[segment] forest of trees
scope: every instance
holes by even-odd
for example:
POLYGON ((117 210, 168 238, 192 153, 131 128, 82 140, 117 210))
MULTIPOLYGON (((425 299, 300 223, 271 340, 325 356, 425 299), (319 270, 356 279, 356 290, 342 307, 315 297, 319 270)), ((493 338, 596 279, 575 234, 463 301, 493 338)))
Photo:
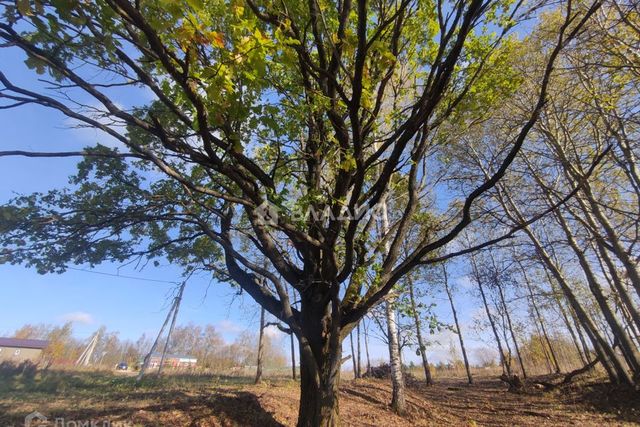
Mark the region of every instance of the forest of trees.
MULTIPOLYGON (((255 367, 257 356, 257 335, 244 330, 232 343, 227 343, 213 325, 200 326, 189 323, 185 325, 178 325, 174 328, 167 349, 169 355, 190 356, 197 359, 197 364, 191 371, 221 373, 236 370, 246 367, 255 367)), ((47 367, 73 367, 81 354, 88 344, 89 338, 82 340, 74 336, 72 323, 68 322, 62 325, 42 324, 31 324, 25 325, 14 332, 13 336, 17 338, 47 340, 49 343, 38 362, 47 367)), ((118 332, 110 332, 103 326, 96 331, 98 341, 88 365, 92 369, 112 369, 121 362, 127 363, 131 370, 138 369, 151 347, 152 339, 144 334, 134 341, 120 339, 118 332)), ((289 363, 280 338, 272 334, 267 334, 265 338, 263 363, 266 368, 285 368, 289 363)))
MULTIPOLYGON (((49 152, 3 151, 0 156, 81 157, 67 188, 16 197, 0 207, 0 262, 27 265, 41 273, 64 272, 68 265, 162 259, 182 268, 186 277, 204 272, 245 292, 296 337, 300 362, 299 426, 339 426, 338 388, 344 356, 352 349, 355 372, 363 372, 366 330, 375 324, 388 345, 394 410, 406 412, 401 348, 419 352, 427 381, 432 381, 427 357, 430 334, 443 328, 454 331, 469 382, 473 381, 465 339, 470 328, 459 321, 472 295, 477 328, 491 339, 507 383, 533 374, 567 372, 584 367, 602 369, 613 385, 640 387, 640 175, 640 6, 634 0, 554 1, 479 0, 281 1, 241 0, 133 1, 126 0, 1 2, 1 48, 19 49, 40 81, 24 88, 0 71, 0 109, 34 104, 57 111, 79 125, 101 130, 118 148, 100 145, 73 152, 54 145, 49 152), (448 319, 432 316, 433 295, 452 311, 448 319), (144 106, 136 101, 143 90, 154 99, 144 106)), ((215 332, 205 329, 196 334, 215 341, 215 332)))

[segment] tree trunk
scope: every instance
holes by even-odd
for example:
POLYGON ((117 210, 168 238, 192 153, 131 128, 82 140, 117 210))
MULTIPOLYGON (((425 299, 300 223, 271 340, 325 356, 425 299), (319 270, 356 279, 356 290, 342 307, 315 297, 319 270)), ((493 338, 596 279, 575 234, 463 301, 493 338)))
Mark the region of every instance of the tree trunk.
POLYGON ((539 255, 545 263, 561 288, 565 296, 569 302, 577 317, 587 333, 597 354, 608 373, 613 383, 621 383, 631 384, 631 380, 614 350, 599 333, 592 320, 582 307, 568 284, 555 264, 551 259, 538 240, 528 228, 523 229, 531 239, 534 244, 539 255))
POLYGON ((432 376, 428 360, 426 354, 426 346, 423 341, 421 329, 421 324, 420 317, 415 300, 413 281, 411 275, 407 275, 406 279, 408 284, 411 307, 412 314, 413 314, 416 331, 416 335, 418 343, 420 355, 421 355, 426 384, 429 385, 433 384, 432 376))
POLYGON ((341 330, 341 324, 339 302, 337 294, 337 287, 333 287, 335 294, 328 295, 326 289, 322 284, 314 283, 308 291, 300 294, 301 305, 298 335, 300 363, 300 385, 301 389, 299 410, 298 427, 335 427, 340 425, 338 391, 342 361, 342 343, 348 330, 341 330))
POLYGON ((265 310, 262 306, 261 308, 260 323, 259 338, 257 360, 257 367, 255 380, 255 384, 260 383, 262 377, 263 369, 264 344, 265 315, 265 310))
POLYGON ((390 359, 392 386, 392 400, 391 405, 394 411, 399 414, 403 414, 406 410, 405 395, 405 388, 400 356, 400 350, 399 346, 395 311, 393 307, 393 302, 388 299, 385 303, 385 308, 388 334, 388 343, 390 359))
MULTIPOLYGON (((291 356, 292 368, 292 378, 295 382, 296 378, 296 366, 295 345, 295 337, 293 331, 294 330, 291 330, 290 335, 291 356)), ((295 291, 292 287, 292 293, 294 297, 295 295, 295 291)), ((289 291, 287 287, 287 294, 289 297, 289 291)))
MULTIPOLYGON (((555 262, 552 259, 535 234, 531 230, 528 226, 522 229, 530 239, 534 246, 539 257, 560 286, 565 296, 588 335, 596 352, 607 372, 612 382, 619 383, 632 384, 631 379, 614 350, 599 333, 593 321, 582 307, 571 288, 566 281, 555 262)), ((522 214, 507 192, 501 191, 499 187, 498 195, 506 213, 515 221, 519 223, 525 222, 522 214)))
MULTIPOLYGON (((640 313, 636 307, 631 297, 623 285, 622 280, 615 266, 606 249, 600 240, 597 240, 595 244, 597 249, 598 258, 606 267, 609 272, 610 277, 610 281, 619 297, 623 304, 622 309, 626 308, 626 312, 635 325, 635 328, 640 332, 640 313)), ((605 271, 604 265, 601 270, 605 271)))
POLYGON ((498 331, 493 318, 491 314, 487 299, 482 284, 482 280, 480 277, 475 260, 472 255, 471 260, 472 268, 481 296, 486 313, 498 348, 503 372, 507 374, 510 378, 512 375, 510 361, 507 361, 505 355, 498 331))
POLYGON ((446 292, 449 300, 453 315, 457 333, 459 340, 460 344, 466 371, 469 384, 473 384, 473 378, 471 372, 467 354, 457 314, 453 300, 451 291, 448 285, 448 279, 446 269, 446 267, 443 267, 444 273, 444 283, 446 292))
POLYGON ((361 364, 361 349, 360 328, 360 322, 358 322, 356 330, 357 330, 357 378, 361 378, 362 377, 361 364))
MULTIPOLYGON (((530 319, 534 325, 537 335, 538 340, 540 343, 544 358, 547 366, 548 372, 550 374, 555 372, 552 364, 551 357, 549 354, 548 348, 541 330, 538 320, 532 312, 530 314, 530 319)), ((532 359, 534 366, 536 365, 536 360, 532 359)), ((530 341, 533 342, 533 336, 530 341)))
MULTIPOLYGON (((558 360, 546 330, 543 318, 536 303, 533 291, 533 288, 525 269, 520 260, 516 260, 523 275, 524 280, 529 294, 531 304, 535 318, 533 322, 537 321, 542 335, 549 351, 550 358, 555 368, 555 373, 560 373, 561 371, 558 360)), ((543 342, 542 345, 546 355, 547 353, 543 342)))
POLYGON ((341 359, 341 351, 340 346, 322 355, 324 362, 319 365, 310 347, 301 340, 300 347, 300 376, 301 390, 298 422, 297 427, 336 427, 340 426, 339 417, 339 408, 338 393, 341 359))
POLYGON ((291 351, 292 371, 292 378, 295 382, 296 378, 296 367, 295 346, 295 338, 293 333, 290 334, 291 351))
MULTIPOLYGON (((624 247, 615 229, 598 203, 597 199, 594 195, 589 180, 584 180, 584 173, 581 169, 579 164, 573 163, 567 158, 563 146, 554 138, 549 139, 555 149, 565 171, 565 175, 570 182, 574 185, 580 181, 584 181, 581 187, 581 193, 585 195, 584 199, 579 193, 575 197, 582 209, 585 218, 592 224, 599 223, 603 230, 609 243, 608 247, 622 263, 629 279, 639 296, 640 296, 640 271, 638 270, 637 263, 630 254, 624 247)), ((594 228, 594 236, 598 239, 604 239, 594 228)))
POLYGON ((591 362, 588 346, 580 328, 579 322, 574 311, 570 309, 570 316, 576 329, 574 332, 574 328, 572 325, 562 300, 560 298, 559 293, 563 291, 558 290, 555 284, 554 279, 550 274, 547 266, 542 262, 543 270, 549 283, 557 305, 566 327, 571 337, 577 352, 582 362, 583 366, 591 362))
POLYGON ((568 242, 574 253, 577 257, 586 279, 589 287, 613 334, 620 344, 624 357, 628 365, 636 375, 640 375, 640 361, 638 353, 629 337, 620 324, 614 313, 612 311, 589 263, 572 234, 568 224, 560 211, 556 211, 555 215, 560 225, 564 232, 568 242))
POLYGON ((371 372, 371 366, 369 350, 368 341, 368 328, 363 322, 364 335, 364 339, 365 349, 367 364, 367 373, 371 372))
MULTIPOLYGON (((394 411, 399 414, 404 413, 406 408, 405 401, 405 393, 399 342, 398 332, 395 309, 393 305, 394 300, 393 291, 390 292, 385 303, 385 309, 387 322, 388 338, 392 384, 392 400, 391 405, 394 411)), ((389 225, 386 198, 382 204, 382 212, 381 224, 383 234, 389 233, 389 225)), ((385 244, 385 251, 387 254, 390 250, 388 239, 385 244)))
POLYGON ((353 330, 349 335, 351 350, 351 352, 353 368, 354 379, 358 379, 357 360, 354 347, 353 334, 353 330))
POLYGON ((498 288, 500 298, 505 314, 508 323, 508 327, 513 342, 524 379, 528 377, 527 376, 523 360, 521 354, 519 346, 516 338, 508 308, 505 299, 504 294, 501 283, 495 283, 498 288))

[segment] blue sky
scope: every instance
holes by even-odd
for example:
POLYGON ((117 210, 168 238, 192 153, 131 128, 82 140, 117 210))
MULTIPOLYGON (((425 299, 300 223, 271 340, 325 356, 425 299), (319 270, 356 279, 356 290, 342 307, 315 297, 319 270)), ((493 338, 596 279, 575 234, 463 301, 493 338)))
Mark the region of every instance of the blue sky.
MULTIPOLYGON (((121 338, 134 340, 144 333, 153 337, 165 318, 170 293, 174 285, 168 282, 180 281, 180 270, 169 265, 150 266, 141 271, 109 263, 105 263, 95 268, 94 272, 70 270, 60 275, 40 275, 34 270, 20 266, 0 265, 0 299, 3 308, 0 312, 0 336, 9 336, 18 328, 27 323, 48 323, 61 324, 68 320, 73 320, 75 335, 79 338, 88 338, 101 325, 107 326, 108 330, 119 331, 121 338), (146 280, 110 276, 96 273, 118 274, 146 280)), ((64 151, 75 150, 101 142, 105 143, 105 138, 92 130, 70 128, 71 122, 59 113, 35 106, 23 106, 17 109, 0 110, 0 150, 64 151)), ((179 323, 213 324, 229 342, 245 329, 256 331, 258 322, 258 308, 250 298, 237 296, 234 290, 226 284, 219 284, 202 275, 190 278, 180 311, 179 323)), ((74 173, 78 158, 42 158, 0 157, 0 203, 4 203, 15 194, 46 190, 67 185, 67 177, 74 173)), ((22 54, 10 49, 0 49, 0 69, 12 80, 27 87, 41 84, 33 80, 35 74, 24 66, 22 54)), ((473 349, 487 345, 468 328, 477 309, 471 297, 461 295, 457 302, 468 344, 473 349)), ((435 337, 441 344, 429 347, 432 361, 446 360, 450 339, 458 339, 450 333, 435 337)), ((448 303, 442 294, 434 299, 437 304, 436 312, 445 323, 452 321, 448 303)), ((371 352, 374 359, 387 358, 384 344, 372 341, 371 352)), ((463 290, 468 284, 465 276, 459 273, 451 279, 463 290)), ((413 349, 405 352, 405 359, 418 361, 413 349)), ((135 99, 124 97, 121 102, 138 100, 146 94, 136 94, 135 99)))

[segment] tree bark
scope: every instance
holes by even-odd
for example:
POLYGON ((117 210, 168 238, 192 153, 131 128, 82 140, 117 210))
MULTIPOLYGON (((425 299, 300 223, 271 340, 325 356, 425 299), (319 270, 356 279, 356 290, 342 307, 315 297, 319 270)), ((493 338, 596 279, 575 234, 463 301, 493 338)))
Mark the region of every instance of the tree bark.
MULTIPOLYGON (((385 302, 385 311, 387 323, 388 341, 388 345, 390 357, 390 363, 392 382, 392 400, 391 405, 393 410, 398 414, 402 414, 406 411, 405 396, 405 390, 400 351, 398 332, 395 309, 393 304, 395 300, 393 290, 391 290, 385 302)), ((382 204, 382 225, 382 231, 385 236, 388 232, 390 227, 388 218, 387 203, 385 198, 382 204)), ((385 244, 385 252, 387 253, 391 250, 388 240, 385 244)))
POLYGON ((341 321, 339 303, 336 286, 330 287, 321 283, 314 283, 307 292, 300 292, 301 307, 299 321, 299 328, 296 332, 299 343, 300 369, 300 403, 297 427, 336 427, 340 425, 338 394, 342 361, 342 343, 349 331, 341 329, 341 321))
POLYGON ((300 347, 300 377, 301 389, 298 422, 297 427, 336 427, 340 426, 338 393, 341 359, 341 350, 337 348, 332 349, 329 353, 324 355, 327 360, 319 366, 310 347, 301 342, 300 347))
POLYGON ((387 323, 388 339, 388 343, 390 358, 392 389, 393 387, 391 407, 397 414, 402 414, 406 411, 405 392, 405 387, 401 363, 397 329, 396 314, 393 306, 393 302, 388 299, 385 303, 385 310, 387 323))
MULTIPOLYGON (((640 296, 640 271, 638 270, 637 263, 630 254, 624 247, 616 231, 598 203, 596 198, 593 193, 590 182, 584 179, 584 174, 579 164, 571 162, 566 156, 565 151, 561 144, 551 135, 548 139, 555 151, 564 169, 566 178, 574 185, 578 181, 585 180, 581 188, 581 193, 585 195, 586 201, 579 194, 575 197, 581 207, 586 219, 593 223, 599 223, 604 231, 609 243, 609 248, 622 263, 627 273, 629 279, 639 296, 640 296)), ((604 239, 594 228, 594 236, 599 239, 604 239)))
POLYGON ((563 291, 557 289, 554 277, 551 276, 547 265, 541 260, 542 267, 544 272, 551 287, 552 292, 559 311, 564 321, 566 327, 571 337, 577 352, 584 366, 591 361, 589 349, 581 329, 579 321, 573 310, 569 306, 569 314, 567 314, 567 310, 559 296, 560 291, 564 295, 563 291))

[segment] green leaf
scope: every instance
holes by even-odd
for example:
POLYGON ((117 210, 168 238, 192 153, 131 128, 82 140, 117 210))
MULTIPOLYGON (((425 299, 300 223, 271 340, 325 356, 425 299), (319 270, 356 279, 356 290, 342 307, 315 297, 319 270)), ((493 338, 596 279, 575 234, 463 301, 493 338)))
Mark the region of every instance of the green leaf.
POLYGON ((193 9, 196 11, 200 11, 200 10, 204 9, 204 1, 202 0, 187 0, 188 5, 193 9))

